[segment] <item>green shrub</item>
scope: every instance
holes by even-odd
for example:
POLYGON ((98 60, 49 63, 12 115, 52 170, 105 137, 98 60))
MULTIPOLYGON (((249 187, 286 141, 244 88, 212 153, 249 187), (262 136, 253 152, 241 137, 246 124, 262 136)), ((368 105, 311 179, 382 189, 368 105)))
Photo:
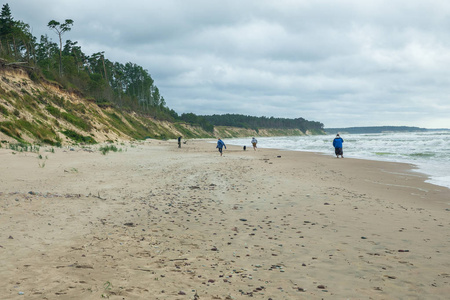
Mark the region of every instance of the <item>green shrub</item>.
POLYGON ((13 138, 21 138, 21 136, 20 132, 16 127, 14 123, 9 121, 5 121, 7 122, 0 122, 0 131, 9 136, 13 138))
POLYGON ((27 109, 32 112, 39 108, 37 102, 34 97, 33 97, 27 93, 23 97, 23 101, 26 108, 27 109))
POLYGON ((62 133, 72 140, 78 143, 92 144, 96 144, 97 142, 93 138, 89 136, 85 136, 81 135, 74 131, 70 130, 64 130, 66 131, 62 131, 62 133))
POLYGON ((47 104, 47 102, 43 95, 44 94, 39 93, 41 94, 36 94, 35 97, 36 101, 43 104, 47 104))
MULTIPOLYGON (((10 143, 9 145, 9 149, 19 152, 32 152, 39 153, 40 149, 39 145, 32 145, 28 143, 24 142, 21 142, 17 143, 10 143)), ((40 157, 42 157, 41 154, 40 157)))
POLYGON ((4 116, 8 116, 9 114, 9 112, 5 106, 0 104, 0 113, 4 115, 4 116))
POLYGON ((61 115, 61 111, 57 108, 53 106, 49 105, 46 108, 47 111, 51 114, 56 117, 60 117, 61 115))
POLYGON ((30 122, 25 119, 20 119, 15 121, 15 127, 23 131, 27 131, 28 133, 39 141, 42 141, 49 144, 54 144, 53 139, 57 138, 56 137, 56 134, 53 129, 49 126, 41 122, 37 122, 37 121, 30 122))
POLYGON ((105 155, 110 151, 117 152, 118 150, 118 148, 114 145, 109 145, 107 146, 103 146, 99 148, 99 149, 103 155, 105 155))
POLYGON ((79 128, 85 131, 89 131, 91 129, 91 125, 81 118, 69 113, 63 112, 61 114, 62 118, 79 128))
POLYGON ((29 71, 29 76, 32 81, 36 83, 37 82, 39 82, 39 76, 35 71, 31 71, 30 73, 29 71))
POLYGON ((11 96, 17 99, 20 98, 20 95, 16 92, 12 90, 8 93, 11 95, 11 96))
MULTIPOLYGON (((61 142, 60 141, 56 141, 46 138, 45 137, 42 141, 43 143, 53 146, 61 145, 61 142)), ((55 150, 51 151, 54 152, 54 151, 55 150)))
POLYGON ((29 145, 25 143, 13 143, 9 144, 9 149, 19 152, 28 152, 28 147, 29 145))
POLYGON ((64 98, 65 97, 59 97, 55 95, 52 98, 52 102, 61 107, 64 107, 65 106, 65 102, 66 102, 64 98))

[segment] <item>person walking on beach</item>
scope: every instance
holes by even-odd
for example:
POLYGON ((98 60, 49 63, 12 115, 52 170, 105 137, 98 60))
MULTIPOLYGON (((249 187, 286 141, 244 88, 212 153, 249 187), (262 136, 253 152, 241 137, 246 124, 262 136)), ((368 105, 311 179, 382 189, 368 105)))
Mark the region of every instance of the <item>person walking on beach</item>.
POLYGON ((179 136, 178 139, 178 148, 181 148, 181 138, 183 137, 179 136))
POLYGON ((257 140, 254 136, 251 141, 252 144, 255 151, 256 151, 257 145, 257 140))
POLYGON ((339 154, 343 159, 343 144, 344 140, 341 138, 339 134, 337 134, 333 141, 333 145, 335 148, 335 153, 337 157, 338 158, 339 158, 339 154))
POLYGON ((223 148, 223 146, 226 150, 226 146, 224 142, 219 138, 218 139, 218 140, 216 148, 218 148, 218 150, 220 154, 220 156, 222 156, 223 148))

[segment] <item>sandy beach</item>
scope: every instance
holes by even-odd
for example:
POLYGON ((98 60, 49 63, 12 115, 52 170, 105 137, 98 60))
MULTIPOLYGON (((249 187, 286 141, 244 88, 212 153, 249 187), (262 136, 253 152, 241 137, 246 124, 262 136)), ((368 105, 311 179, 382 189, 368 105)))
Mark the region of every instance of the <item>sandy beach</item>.
POLYGON ((121 151, 102 155, 97 146, 64 148, 41 147, 39 153, 14 151, 0 147, 1 176, 0 184, 0 299, 339 299, 448 299, 450 292, 450 190, 426 183, 424 175, 411 171, 411 165, 334 157, 331 148, 330 155, 263 149, 243 151, 241 147, 229 146, 221 158, 213 141, 190 140, 179 149, 176 141, 147 141, 116 145, 121 151))

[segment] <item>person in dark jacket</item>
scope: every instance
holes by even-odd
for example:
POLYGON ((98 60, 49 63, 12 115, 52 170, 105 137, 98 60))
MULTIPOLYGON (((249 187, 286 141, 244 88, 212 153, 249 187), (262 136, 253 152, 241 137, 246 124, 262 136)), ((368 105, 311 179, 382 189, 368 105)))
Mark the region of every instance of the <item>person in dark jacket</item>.
POLYGON ((216 148, 218 148, 219 153, 220 151, 220 156, 222 156, 223 147, 225 147, 226 150, 226 146, 224 142, 219 138, 218 139, 218 140, 216 148))
POLYGON ((343 159, 343 144, 344 140, 341 138, 339 134, 338 133, 333 141, 333 145, 335 148, 335 153, 337 157, 338 158, 339 158, 339 154, 343 159))

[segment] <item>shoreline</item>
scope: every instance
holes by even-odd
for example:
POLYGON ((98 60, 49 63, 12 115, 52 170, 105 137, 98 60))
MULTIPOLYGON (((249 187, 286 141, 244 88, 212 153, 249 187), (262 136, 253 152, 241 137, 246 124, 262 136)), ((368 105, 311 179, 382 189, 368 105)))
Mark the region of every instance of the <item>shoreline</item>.
POLYGON ((178 150, 176 141, 149 140, 120 145, 122 152, 110 152, 104 156, 92 148, 55 149, 55 153, 41 151, 46 160, 43 168, 37 153, 16 153, 0 148, 0 159, 3 170, 0 182, 0 258, 4 263, 0 268, 0 293, 10 299, 21 299, 20 291, 29 299, 99 299, 246 299, 251 296, 260 299, 445 299, 450 291, 450 240, 448 215, 450 211, 448 189, 424 182, 425 176, 410 169, 408 164, 349 158, 339 159, 319 153, 261 148, 255 151, 231 145, 219 156, 214 143, 203 140, 190 140, 178 150))
MULTIPOLYGON (((347 158, 369 160, 384 162, 401 163, 410 164, 413 171, 423 174, 427 177, 426 182, 443 187, 450 189, 450 183, 447 179, 447 181, 441 179, 445 173, 442 173, 444 168, 439 165, 440 171, 436 172, 436 164, 444 163, 448 166, 448 162, 437 162, 431 167, 429 166, 430 162, 418 161, 409 161, 405 159, 401 158, 381 158, 384 156, 372 156, 368 157, 361 155, 356 155, 350 154, 347 158)), ((264 148, 267 149, 274 149, 282 151, 292 151, 307 152, 333 156, 334 155, 332 147, 329 151, 322 150, 318 151, 300 149, 298 150, 294 149, 272 148, 264 148)), ((238 140, 242 138, 234 138, 231 140, 238 140)), ((245 139, 250 140, 250 137, 245 139)), ((263 139, 266 137, 262 137, 263 139)))

